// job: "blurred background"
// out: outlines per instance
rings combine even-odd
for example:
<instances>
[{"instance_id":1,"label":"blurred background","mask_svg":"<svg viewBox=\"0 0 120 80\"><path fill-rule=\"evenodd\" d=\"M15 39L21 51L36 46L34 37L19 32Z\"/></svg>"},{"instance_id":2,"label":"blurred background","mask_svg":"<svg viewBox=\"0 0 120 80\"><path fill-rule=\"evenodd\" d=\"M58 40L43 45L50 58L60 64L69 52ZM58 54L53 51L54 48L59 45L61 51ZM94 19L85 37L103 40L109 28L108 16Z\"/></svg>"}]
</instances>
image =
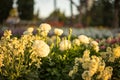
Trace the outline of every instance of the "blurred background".
<instances>
[{"instance_id":1,"label":"blurred background","mask_svg":"<svg viewBox=\"0 0 120 80\"><path fill-rule=\"evenodd\" d=\"M72 27L76 35L83 34L90 36L90 35L96 33L93 31L98 31L97 34L103 33L109 35L113 35L119 33L120 31L120 0L0 0L0 33L6 29L10 29L14 31L12 32L15 34L22 34L23 31L27 28L31 26L34 27L39 26L42 22L49 23L53 28L56 27L63 28L66 32L66 28ZM108 30L108 34L107 33Z\"/></svg>"}]
</instances>

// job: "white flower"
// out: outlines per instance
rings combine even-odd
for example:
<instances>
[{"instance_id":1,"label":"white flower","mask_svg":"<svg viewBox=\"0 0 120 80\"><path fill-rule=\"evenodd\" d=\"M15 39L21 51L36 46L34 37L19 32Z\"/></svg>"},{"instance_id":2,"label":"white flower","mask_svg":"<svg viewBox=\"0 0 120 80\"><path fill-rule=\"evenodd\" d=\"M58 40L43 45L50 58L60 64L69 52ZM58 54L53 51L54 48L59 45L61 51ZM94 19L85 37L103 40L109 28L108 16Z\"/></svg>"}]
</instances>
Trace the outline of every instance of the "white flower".
<instances>
[{"instance_id":1,"label":"white flower","mask_svg":"<svg viewBox=\"0 0 120 80\"><path fill-rule=\"evenodd\" d=\"M93 48L93 51L94 49L97 53L99 50L98 42L96 41L91 41L91 43L90 43Z\"/></svg>"},{"instance_id":2,"label":"white flower","mask_svg":"<svg viewBox=\"0 0 120 80\"><path fill-rule=\"evenodd\" d=\"M78 46L80 45L80 40L78 39L74 39L73 41L73 45L74 44Z\"/></svg>"},{"instance_id":3,"label":"white flower","mask_svg":"<svg viewBox=\"0 0 120 80\"><path fill-rule=\"evenodd\" d=\"M97 52L99 51L99 46L95 46L95 47L92 48Z\"/></svg>"},{"instance_id":4,"label":"white flower","mask_svg":"<svg viewBox=\"0 0 120 80\"><path fill-rule=\"evenodd\" d=\"M68 75L71 77L72 77L72 76L74 72L75 71L71 70Z\"/></svg>"},{"instance_id":5,"label":"white flower","mask_svg":"<svg viewBox=\"0 0 120 80\"><path fill-rule=\"evenodd\" d=\"M27 35L32 34L32 33L34 29L33 27L29 27L26 31L23 32L24 35Z\"/></svg>"},{"instance_id":6,"label":"white flower","mask_svg":"<svg viewBox=\"0 0 120 80\"><path fill-rule=\"evenodd\" d=\"M36 56L37 55L41 57L45 57L49 54L50 50L49 46L43 41L41 40L36 40L33 44L33 50L37 51L36 52Z\"/></svg>"},{"instance_id":7,"label":"white flower","mask_svg":"<svg viewBox=\"0 0 120 80\"><path fill-rule=\"evenodd\" d=\"M90 60L90 51L89 50L85 50L83 56L84 63L85 62L89 62Z\"/></svg>"},{"instance_id":8,"label":"white flower","mask_svg":"<svg viewBox=\"0 0 120 80\"><path fill-rule=\"evenodd\" d=\"M91 44L93 46L98 46L98 42L96 41L92 41Z\"/></svg>"},{"instance_id":9,"label":"white flower","mask_svg":"<svg viewBox=\"0 0 120 80\"><path fill-rule=\"evenodd\" d=\"M61 40L59 47L60 45L60 50L63 51L71 48L71 42L68 40L63 40L62 42Z\"/></svg>"},{"instance_id":10,"label":"white flower","mask_svg":"<svg viewBox=\"0 0 120 80\"><path fill-rule=\"evenodd\" d=\"M78 36L78 37L81 43L88 44L89 42L89 38L88 37L84 35L82 35Z\"/></svg>"},{"instance_id":11,"label":"white flower","mask_svg":"<svg viewBox=\"0 0 120 80\"><path fill-rule=\"evenodd\" d=\"M55 28L54 31L55 34L59 36L63 34L63 30L61 29Z\"/></svg>"},{"instance_id":12,"label":"white flower","mask_svg":"<svg viewBox=\"0 0 120 80\"><path fill-rule=\"evenodd\" d=\"M43 31L42 33L41 31L41 35L45 37L46 36L48 35L48 31Z\"/></svg>"},{"instance_id":13,"label":"white flower","mask_svg":"<svg viewBox=\"0 0 120 80\"><path fill-rule=\"evenodd\" d=\"M34 29L33 27L29 27L27 30L27 31L32 33Z\"/></svg>"},{"instance_id":14,"label":"white flower","mask_svg":"<svg viewBox=\"0 0 120 80\"><path fill-rule=\"evenodd\" d=\"M91 77L89 75L89 70L88 72L87 70L82 73L82 78L85 80L91 80Z\"/></svg>"},{"instance_id":15,"label":"white flower","mask_svg":"<svg viewBox=\"0 0 120 80\"><path fill-rule=\"evenodd\" d=\"M49 31L51 30L51 26L50 25L46 23L43 23L39 26L42 31L50 32Z\"/></svg>"},{"instance_id":16,"label":"white flower","mask_svg":"<svg viewBox=\"0 0 120 80\"><path fill-rule=\"evenodd\" d=\"M26 31L23 32L24 35L27 35L32 34L30 32Z\"/></svg>"}]
</instances>

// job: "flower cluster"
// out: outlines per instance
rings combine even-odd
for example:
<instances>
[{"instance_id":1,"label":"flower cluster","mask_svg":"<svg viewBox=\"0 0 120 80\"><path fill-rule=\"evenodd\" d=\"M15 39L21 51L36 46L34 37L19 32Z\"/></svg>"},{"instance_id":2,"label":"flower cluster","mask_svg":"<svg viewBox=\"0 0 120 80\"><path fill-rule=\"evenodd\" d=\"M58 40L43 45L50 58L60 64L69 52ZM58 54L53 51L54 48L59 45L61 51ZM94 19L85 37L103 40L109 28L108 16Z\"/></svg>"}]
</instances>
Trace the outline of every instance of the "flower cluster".
<instances>
[{"instance_id":1,"label":"flower cluster","mask_svg":"<svg viewBox=\"0 0 120 80\"><path fill-rule=\"evenodd\" d=\"M2 54L0 54L0 69L3 65L4 67L3 61L4 55Z\"/></svg>"},{"instance_id":2,"label":"flower cluster","mask_svg":"<svg viewBox=\"0 0 120 80\"><path fill-rule=\"evenodd\" d=\"M38 34L34 35L32 33L34 29L31 27L29 28L25 31L24 30L23 36L22 34L20 38L15 37L11 37L12 35L10 30L7 30L3 33L5 34L1 37L0 44L0 74L2 74L0 77L2 77L4 80L4 75L7 79L14 80L15 80L19 78L24 75L29 75L29 73L33 73L33 74L37 72L35 72L39 67L40 69L41 62L41 58L43 57L47 57L50 51L50 49L48 45L41 36L37 35ZM46 24L42 24L41 28L42 27L46 26L50 27ZM43 27L42 29L44 29ZM47 31L48 33L48 30Z\"/></svg>"},{"instance_id":3,"label":"flower cluster","mask_svg":"<svg viewBox=\"0 0 120 80\"><path fill-rule=\"evenodd\" d=\"M108 47L106 52L101 52L100 55L109 62L114 62L116 58L117 59L120 58L120 46L116 46L118 47L112 48Z\"/></svg>"},{"instance_id":4,"label":"flower cluster","mask_svg":"<svg viewBox=\"0 0 120 80\"><path fill-rule=\"evenodd\" d=\"M35 55L40 57L44 57L48 56L49 52L50 52L50 48L49 47L44 41L40 40L36 40L33 42L33 46L32 47L34 52L30 55Z\"/></svg>"},{"instance_id":5,"label":"flower cluster","mask_svg":"<svg viewBox=\"0 0 120 80\"><path fill-rule=\"evenodd\" d=\"M61 29L55 28L54 31L55 34L59 36L63 34L63 30Z\"/></svg>"},{"instance_id":6,"label":"flower cluster","mask_svg":"<svg viewBox=\"0 0 120 80\"><path fill-rule=\"evenodd\" d=\"M49 31L51 30L51 26L50 25L46 23L42 23L39 27L38 31L39 29L40 31L40 35L44 36L44 37L48 35Z\"/></svg>"},{"instance_id":7,"label":"flower cluster","mask_svg":"<svg viewBox=\"0 0 120 80\"><path fill-rule=\"evenodd\" d=\"M61 52L62 51L67 50L71 48L71 42L68 40L62 40L59 45L60 47Z\"/></svg>"},{"instance_id":8,"label":"flower cluster","mask_svg":"<svg viewBox=\"0 0 120 80\"><path fill-rule=\"evenodd\" d=\"M83 43L88 44L89 42L89 38L88 37L84 35L80 35L79 37L78 35L78 38L82 44Z\"/></svg>"},{"instance_id":9,"label":"flower cluster","mask_svg":"<svg viewBox=\"0 0 120 80\"><path fill-rule=\"evenodd\" d=\"M33 27L29 27L26 31L23 32L24 35L28 35L33 33L32 32L34 31L34 28Z\"/></svg>"},{"instance_id":10,"label":"flower cluster","mask_svg":"<svg viewBox=\"0 0 120 80\"><path fill-rule=\"evenodd\" d=\"M91 45L92 45L94 50L97 52L99 51L99 49L98 42L96 41L91 41Z\"/></svg>"},{"instance_id":11,"label":"flower cluster","mask_svg":"<svg viewBox=\"0 0 120 80\"><path fill-rule=\"evenodd\" d=\"M69 77L70 75L71 77L78 72L78 70L79 62L81 64L83 69L84 69L84 72L81 74L82 78L82 79L87 80L92 80L94 75L96 75L96 78L94 79L99 79L106 80L111 79L113 68L109 66L107 68L105 65L104 59L103 61L101 57L94 56L96 55L90 56L90 51L89 50L85 50L82 58L76 58L75 61L75 66L73 66L73 71L72 69L69 73Z\"/></svg>"},{"instance_id":12,"label":"flower cluster","mask_svg":"<svg viewBox=\"0 0 120 80\"><path fill-rule=\"evenodd\" d=\"M22 35L18 37L12 35L12 34L11 30L6 30L0 40L0 79L5 80L19 80L17 79L24 80L22 79L29 80L52 80L50 79L57 80L79 80L77 79L84 80L106 80L113 79L117 78L120 79L119 75L120 75L119 71L120 61L120 45L119 40L120 38L114 38L117 40L110 38L106 40L105 39L101 40L95 40L92 38L82 34L78 36L72 36L72 32L74 32L75 31L70 28L67 36L66 36L62 34L67 32L63 32L63 29L55 28L54 28L53 32L54 34L49 36L49 33L51 29L50 25L46 23L42 23L39 27L30 27L25 31L24 31ZM35 31L34 35L33 31Z\"/></svg>"}]
</instances>

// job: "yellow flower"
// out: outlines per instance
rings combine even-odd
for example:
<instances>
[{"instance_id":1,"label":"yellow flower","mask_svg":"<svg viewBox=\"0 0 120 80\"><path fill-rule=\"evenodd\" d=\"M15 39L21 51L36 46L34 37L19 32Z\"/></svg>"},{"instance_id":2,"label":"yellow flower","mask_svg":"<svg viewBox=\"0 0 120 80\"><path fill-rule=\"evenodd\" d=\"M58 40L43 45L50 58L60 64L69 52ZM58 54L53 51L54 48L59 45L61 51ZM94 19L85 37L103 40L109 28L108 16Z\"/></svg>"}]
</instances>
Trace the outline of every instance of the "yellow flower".
<instances>
[{"instance_id":1,"label":"yellow flower","mask_svg":"<svg viewBox=\"0 0 120 80\"><path fill-rule=\"evenodd\" d=\"M84 71L82 74L82 78L85 80L91 80L91 77L89 75L89 71Z\"/></svg>"},{"instance_id":2,"label":"yellow flower","mask_svg":"<svg viewBox=\"0 0 120 80\"><path fill-rule=\"evenodd\" d=\"M11 32L12 34L11 30L5 30L4 35L3 33L4 37L9 38L10 38L11 34L12 36Z\"/></svg>"},{"instance_id":3,"label":"yellow flower","mask_svg":"<svg viewBox=\"0 0 120 80\"><path fill-rule=\"evenodd\" d=\"M111 56L108 60L108 62L114 62L115 61L115 57Z\"/></svg>"},{"instance_id":4,"label":"yellow flower","mask_svg":"<svg viewBox=\"0 0 120 80\"><path fill-rule=\"evenodd\" d=\"M87 62L82 63L82 68L85 69L89 69L90 62L89 61Z\"/></svg>"},{"instance_id":5,"label":"yellow flower","mask_svg":"<svg viewBox=\"0 0 120 80\"><path fill-rule=\"evenodd\" d=\"M23 32L24 35L28 35L32 34L32 33L34 29L33 27L29 27L26 31Z\"/></svg>"},{"instance_id":6,"label":"yellow flower","mask_svg":"<svg viewBox=\"0 0 120 80\"><path fill-rule=\"evenodd\" d=\"M119 58L120 56L120 46L113 49L113 54L115 58Z\"/></svg>"},{"instance_id":7,"label":"yellow flower","mask_svg":"<svg viewBox=\"0 0 120 80\"><path fill-rule=\"evenodd\" d=\"M97 53L99 50L99 46L94 46L93 48Z\"/></svg>"},{"instance_id":8,"label":"yellow flower","mask_svg":"<svg viewBox=\"0 0 120 80\"><path fill-rule=\"evenodd\" d=\"M102 80L107 80L111 79L113 68L109 66L108 67L107 66L103 72L102 73L102 77L101 75Z\"/></svg>"},{"instance_id":9,"label":"yellow flower","mask_svg":"<svg viewBox=\"0 0 120 80\"><path fill-rule=\"evenodd\" d=\"M90 51L89 50L85 50L83 56L83 61L85 62L90 61L90 56L89 58Z\"/></svg>"},{"instance_id":10,"label":"yellow flower","mask_svg":"<svg viewBox=\"0 0 120 80\"><path fill-rule=\"evenodd\" d=\"M102 72L104 70L105 66L105 62L103 61L102 60L99 64L98 69L98 71Z\"/></svg>"},{"instance_id":11,"label":"yellow flower","mask_svg":"<svg viewBox=\"0 0 120 80\"><path fill-rule=\"evenodd\" d=\"M3 54L0 54L0 68L5 65L3 63L4 55Z\"/></svg>"},{"instance_id":12,"label":"yellow flower","mask_svg":"<svg viewBox=\"0 0 120 80\"><path fill-rule=\"evenodd\" d=\"M93 59L90 61L89 70L91 78L97 71L98 67L98 62L94 59Z\"/></svg>"},{"instance_id":13,"label":"yellow flower","mask_svg":"<svg viewBox=\"0 0 120 80\"><path fill-rule=\"evenodd\" d=\"M48 35L48 31L42 31L41 34L43 37L47 36Z\"/></svg>"},{"instance_id":14,"label":"yellow flower","mask_svg":"<svg viewBox=\"0 0 120 80\"><path fill-rule=\"evenodd\" d=\"M90 43L93 48L93 51L94 49L97 53L99 50L98 42L94 41L90 41L92 42Z\"/></svg>"}]
</instances>

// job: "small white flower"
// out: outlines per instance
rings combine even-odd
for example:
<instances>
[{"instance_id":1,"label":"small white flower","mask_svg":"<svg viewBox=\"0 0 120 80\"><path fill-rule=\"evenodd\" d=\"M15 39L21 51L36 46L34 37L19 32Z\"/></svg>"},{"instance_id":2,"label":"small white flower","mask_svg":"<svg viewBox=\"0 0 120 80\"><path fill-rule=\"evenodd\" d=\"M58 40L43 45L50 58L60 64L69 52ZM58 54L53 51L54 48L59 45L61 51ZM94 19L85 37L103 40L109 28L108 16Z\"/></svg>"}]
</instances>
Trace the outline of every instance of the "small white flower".
<instances>
[{"instance_id":1,"label":"small white flower","mask_svg":"<svg viewBox=\"0 0 120 80\"><path fill-rule=\"evenodd\" d=\"M80 40L78 39L74 39L73 41L73 45L74 44L78 46L80 45Z\"/></svg>"},{"instance_id":2,"label":"small white flower","mask_svg":"<svg viewBox=\"0 0 120 80\"><path fill-rule=\"evenodd\" d=\"M32 33L34 29L33 27L29 27L27 30L27 31Z\"/></svg>"},{"instance_id":3,"label":"small white flower","mask_svg":"<svg viewBox=\"0 0 120 80\"><path fill-rule=\"evenodd\" d=\"M37 55L41 57L45 57L49 54L50 50L49 46L43 41L41 40L36 40L33 44L33 50L37 51L36 52L36 56Z\"/></svg>"},{"instance_id":4,"label":"small white flower","mask_svg":"<svg viewBox=\"0 0 120 80\"><path fill-rule=\"evenodd\" d=\"M27 35L32 34L30 32L26 31L23 32L24 35Z\"/></svg>"},{"instance_id":5,"label":"small white flower","mask_svg":"<svg viewBox=\"0 0 120 80\"><path fill-rule=\"evenodd\" d=\"M91 43L90 43L93 48L97 53L99 50L98 42L96 41L91 41Z\"/></svg>"},{"instance_id":6,"label":"small white flower","mask_svg":"<svg viewBox=\"0 0 120 80\"><path fill-rule=\"evenodd\" d=\"M85 70L82 74L82 78L85 80L91 80L91 77L89 75L89 71Z\"/></svg>"},{"instance_id":7,"label":"small white flower","mask_svg":"<svg viewBox=\"0 0 120 80\"><path fill-rule=\"evenodd\" d=\"M24 35L27 35L32 34L32 33L34 29L33 27L29 27L26 31L23 32Z\"/></svg>"},{"instance_id":8,"label":"small white flower","mask_svg":"<svg viewBox=\"0 0 120 80\"><path fill-rule=\"evenodd\" d=\"M88 44L89 42L89 38L88 37L84 35L82 35L78 36L78 37L81 43Z\"/></svg>"},{"instance_id":9,"label":"small white flower","mask_svg":"<svg viewBox=\"0 0 120 80\"><path fill-rule=\"evenodd\" d=\"M91 44L93 46L98 46L98 42L96 41L92 41Z\"/></svg>"},{"instance_id":10,"label":"small white flower","mask_svg":"<svg viewBox=\"0 0 120 80\"><path fill-rule=\"evenodd\" d=\"M60 50L63 51L71 48L71 42L68 40L63 40L62 42L61 40L59 47L60 45Z\"/></svg>"},{"instance_id":11,"label":"small white flower","mask_svg":"<svg viewBox=\"0 0 120 80\"><path fill-rule=\"evenodd\" d=\"M95 46L95 47L92 48L97 52L99 51L99 46Z\"/></svg>"},{"instance_id":12,"label":"small white flower","mask_svg":"<svg viewBox=\"0 0 120 80\"><path fill-rule=\"evenodd\" d=\"M55 28L54 31L55 34L59 36L63 34L63 30L61 29Z\"/></svg>"},{"instance_id":13,"label":"small white flower","mask_svg":"<svg viewBox=\"0 0 120 80\"><path fill-rule=\"evenodd\" d=\"M43 23L39 26L42 31L50 32L49 31L51 30L51 26L50 25L46 23Z\"/></svg>"},{"instance_id":14,"label":"small white flower","mask_svg":"<svg viewBox=\"0 0 120 80\"><path fill-rule=\"evenodd\" d=\"M46 36L48 35L48 31L43 31L42 33L41 31L41 35L45 37Z\"/></svg>"},{"instance_id":15,"label":"small white flower","mask_svg":"<svg viewBox=\"0 0 120 80\"><path fill-rule=\"evenodd\" d=\"M68 75L71 77L72 77L72 76L74 72L75 71L71 70Z\"/></svg>"}]
</instances>

